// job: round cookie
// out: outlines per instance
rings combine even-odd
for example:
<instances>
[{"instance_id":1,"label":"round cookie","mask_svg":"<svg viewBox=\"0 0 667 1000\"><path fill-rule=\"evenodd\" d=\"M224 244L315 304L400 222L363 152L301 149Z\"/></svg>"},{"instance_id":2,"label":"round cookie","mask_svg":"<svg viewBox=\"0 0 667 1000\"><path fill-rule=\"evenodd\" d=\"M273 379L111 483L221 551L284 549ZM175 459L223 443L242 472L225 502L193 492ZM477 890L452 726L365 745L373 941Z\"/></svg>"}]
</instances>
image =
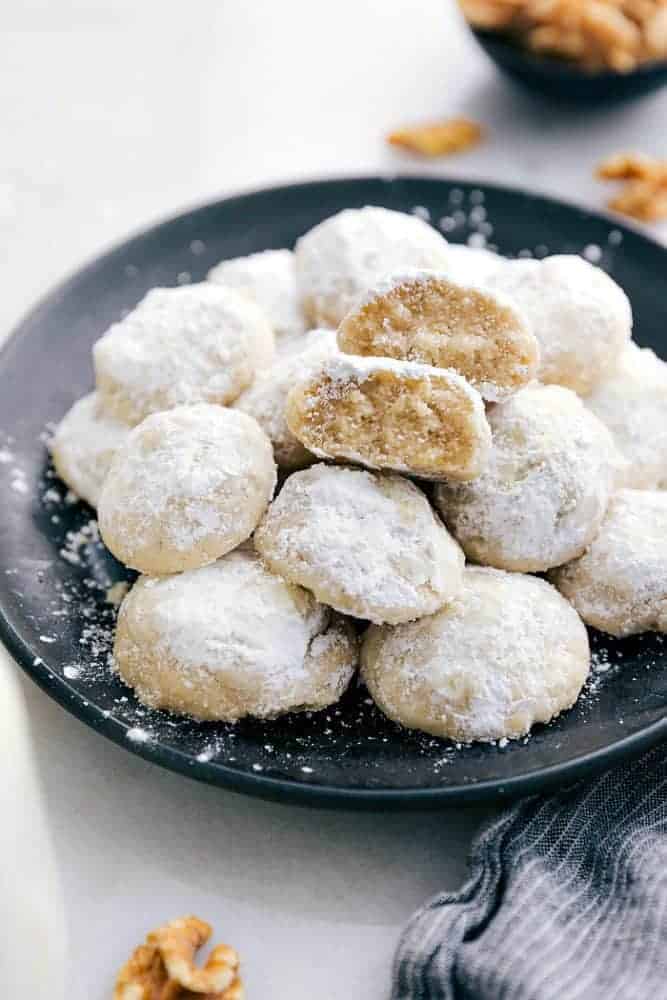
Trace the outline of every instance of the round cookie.
<instances>
[{"instance_id":1,"label":"round cookie","mask_svg":"<svg viewBox=\"0 0 667 1000\"><path fill-rule=\"evenodd\" d=\"M400 477L375 474L362 470L319 464L289 477L254 534L254 545L270 568L290 582L309 588L317 599L345 613L379 623L407 621L434 612L460 590L464 556L417 486Z\"/></svg>"},{"instance_id":2,"label":"round cookie","mask_svg":"<svg viewBox=\"0 0 667 1000\"><path fill-rule=\"evenodd\" d=\"M656 356L651 349L641 349L634 343L630 343L622 354L616 369L611 375L597 386L586 400L586 405L611 431L617 446L626 462L624 469L623 482L625 486L641 489L667 489L667 364Z\"/></svg>"},{"instance_id":3,"label":"round cookie","mask_svg":"<svg viewBox=\"0 0 667 1000\"><path fill-rule=\"evenodd\" d=\"M256 303L265 313L278 339L295 337L305 332L306 324L301 308L297 290L294 254L287 249L261 251L247 256L223 261L210 270L207 276L208 280L235 289Z\"/></svg>"},{"instance_id":4,"label":"round cookie","mask_svg":"<svg viewBox=\"0 0 667 1000\"><path fill-rule=\"evenodd\" d=\"M649 631L667 632L667 493L659 491L623 489L614 494L598 534L581 557L555 571L550 577L562 594L571 602L587 624L618 637Z\"/></svg>"},{"instance_id":5,"label":"round cookie","mask_svg":"<svg viewBox=\"0 0 667 1000\"><path fill-rule=\"evenodd\" d=\"M255 420L243 413L208 404L174 408L148 417L130 433L124 445L116 452L99 499L98 519L101 535L108 548L121 562L141 572L156 575L175 573L209 564L234 548L251 535L270 501L277 479L271 444Z\"/></svg>"},{"instance_id":6,"label":"round cookie","mask_svg":"<svg viewBox=\"0 0 667 1000\"><path fill-rule=\"evenodd\" d=\"M253 385L242 394L232 405L255 418L272 442L276 462L281 469L292 471L309 465L315 458L291 432L287 424L286 413L286 402L290 390L310 370L337 351L335 335L332 331L315 330L303 337L302 349L284 355L267 371L258 375Z\"/></svg>"},{"instance_id":7,"label":"round cookie","mask_svg":"<svg viewBox=\"0 0 667 1000\"><path fill-rule=\"evenodd\" d=\"M447 252L447 275L453 280L462 284L484 285L489 277L501 266L506 259L498 254L487 249L469 246L465 244L457 244L449 242Z\"/></svg>"},{"instance_id":8,"label":"round cookie","mask_svg":"<svg viewBox=\"0 0 667 1000\"><path fill-rule=\"evenodd\" d=\"M60 422L49 445L55 469L58 475L74 493L93 507L97 506L101 489L116 450L124 443L130 432L130 427L105 412L98 393L93 392L76 401Z\"/></svg>"},{"instance_id":9,"label":"round cookie","mask_svg":"<svg viewBox=\"0 0 667 1000\"><path fill-rule=\"evenodd\" d=\"M304 312L314 326L337 327L358 297L387 273L408 267L420 267L447 270L447 240L419 217L368 205L361 209L346 209L328 218L301 237L295 247L297 280Z\"/></svg>"},{"instance_id":10,"label":"round cookie","mask_svg":"<svg viewBox=\"0 0 667 1000\"><path fill-rule=\"evenodd\" d=\"M450 368L462 375L488 400L496 401L511 394L534 379L539 364L539 349L535 337L510 299L502 293L467 284L461 285L438 271L414 270L382 278L344 318L338 329L338 345L345 353L363 356L381 356L423 363L441 368Z\"/></svg>"},{"instance_id":11,"label":"round cookie","mask_svg":"<svg viewBox=\"0 0 667 1000\"><path fill-rule=\"evenodd\" d=\"M288 425L293 434L317 457L343 459L374 469L388 469L428 479L470 480L482 473L488 459L491 437L481 397L458 373L410 362L381 358L361 358L339 354L325 362L292 390L288 396L286 412Z\"/></svg>"},{"instance_id":12,"label":"round cookie","mask_svg":"<svg viewBox=\"0 0 667 1000\"><path fill-rule=\"evenodd\" d=\"M109 412L127 423L134 425L151 413L181 405L202 402L226 404L234 400L252 381L256 371L269 366L274 354L274 336L264 313L252 302L234 290L208 282L188 286L152 289L122 321L115 323L93 348L97 387Z\"/></svg>"},{"instance_id":13,"label":"round cookie","mask_svg":"<svg viewBox=\"0 0 667 1000\"><path fill-rule=\"evenodd\" d=\"M361 654L361 675L372 697L385 714L406 727L463 742L518 738L528 733L536 722L547 722L574 704L588 675L590 658L586 629L571 606L548 583L537 578L478 566L465 569L463 590L453 602L435 614L394 628L371 626L364 637Z\"/></svg>"},{"instance_id":14,"label":"round cookie","mask_svg":"<svg viewBox=\"0 0 667 1000\"><path fill-rule=\"evenodd\" d=\"M119 613L114 649L114 662L119 674L145 704L209 720L237 721L247 715L268 719L289 711L318 710L337 701L349 683L357 663L357 644L352 628L300 588L288 584L267 570L254 552L243 549L230 554L208 566L170 577L141 577L124 600Z\"/></svg>"},{"instance_id":15,"label":"round cookie","mask_svg":"<svg viewBox=\"0 0 667 1000\"><path fill-rule=\"evenodd\" d=\"M488 415L494 441L487 469L474 481L466 484L442 483L436 488L435 503L470 560L499 568L527 572L540 572L579 556L595 535L617 480L618 456L609 431L572 391L561 387L535 385L523 389L505 402L491 408Z\"/></svg>"},{"instance_id":16,"label":"round cookie","mask_svg":"<svg viewBox=\"0 0 667 1000\"><path fill-rule=\"evenodd\" d=\"M525 259L506 261L487 278L487 284L512 298L525 317L540 345L541 361L538 377L542 383L563 385L585 396L612 371L631 336L632 316L630 304L624 292L605 272L576 255L555 255L541 260Z\"/></svg>"}]
</instances>

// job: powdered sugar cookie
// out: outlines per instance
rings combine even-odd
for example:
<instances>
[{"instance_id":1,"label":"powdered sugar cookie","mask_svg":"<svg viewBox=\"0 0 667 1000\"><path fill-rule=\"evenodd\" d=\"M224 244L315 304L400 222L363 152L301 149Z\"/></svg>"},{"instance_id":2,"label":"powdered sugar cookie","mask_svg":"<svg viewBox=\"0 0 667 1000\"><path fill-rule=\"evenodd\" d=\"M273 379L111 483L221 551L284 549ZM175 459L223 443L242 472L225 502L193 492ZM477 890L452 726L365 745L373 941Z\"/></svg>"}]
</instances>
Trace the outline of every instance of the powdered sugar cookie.
<instances>
[{"instance_id":1,"label":"powdered sugar cookie","mask_svg":"<svg viewBox=\"0 0 667 1000\"><path fill-rule=\"evenodd\" d=\"M528 259L507 261L487 278L488 284L513 298L527 320L540 345L541 361L538 377L541 382L566 386L584 396L613 370L631 335L632 317L630 304L624 292L605 272L576 255L555 255L539 261Z\"/></svg>"},{"instance_id":2,"label":"powdered sugar cookie","mask_svg":"<svg viewBox=\"0 0 667 1000\"><path fill-rule=\"evenodd\" d=\"M584 554L573 562L554 571L551 578L562 594L569 599L587 624L619 637L650 630L667 632L667 494L660 491L621 489L614 495L599 531Z\"/></svg>"},{"instance_id":3,"label":"powdered sugar cookie","mask_svg":"<svg viewBox=\"0 0 667 1000\"><path fill-rule=\"evenodd\" d=\"M350 626L300 588L288 584L267 570L253 551L236 551L208 566L166 578L141 577L124 600L119 613L114 650L115 665L123 680L134 688L139 699L150 706L184 713L200 719L234 721L249 715L268 718L290 711L321 709L337 701L349 683L357 663L356 639Z\"/></svg>"},{"instance_id":4,"label":"powdered sugar cookie","mask_svg":"<svg viewBox=\"0 0 667 1000\"><path fill-rule=\"evenodd\" d=\"M487 461L490 447L490 432L480 395L458 373L414 363L382 358L360 358L339 354L324 364L289 393L286 412L289 429L312 453L324 458L341 458L376 469L389 469L429 479L471 479L480 474Z\"/></svg>"},{"instance_id":5,"label":"powdered sugar cookie","mask_svg":"<svg viewBox=\"0 0 667 1000\"><path fill-rule=\"evenodd\" d=\"M149 417L136 427L114 457L100 496L98 516L101 536L112 553L124 564L145 573L158 575L178 572L211 563L250 536L265 510L276 485L276 471L270 442L255 420L243 413L209 404L173 408Z\"/></svg>"},{"instance_id":6,"label":"powdered sugar cookie","mask_svg":"<svg viewBox=\"0 0 667 1000\"><path fill-rule=\"evenodd\" d=\"M152 289L126 318L113 325L93 348L97 385L108 411L127 423L135 424L151 413L179 405L202 402L226 404L234 400L253 380L256 370L269 366L274 352L273 333L264 314L255 304L231 289L207 282L187 286Z\"/></svg>"},{"instance_id":7,"label":"powdered sugar cookie","mask_svg":"<svg viewBox=\"0 0 667 1000\"><path fill-rule=\"evenodd\" d=\"M357 298L386 273L408 267L446 269L447 257L447 243L443 236L421 219L415 216L368 205L361 209L346 209L317 225L298 240L295 248L298 284L304 311L314 325L336 327L354 304Z\"/></svg>"},{"instance_id":8,"label":"powdered sugar cookie","mask_svg":"<svg viewBox=\"0 0 667 1000\"><path fill-rule=\"evenodd\" d=\"M597 532L616 482L618 456L609 432L573 392L562 387L534 385L524 389L488 412L494 442L487 468L477 480L467 484L443 483L436 488L436 503L470 560L504 569L531 572L543 571L580 555Z\"/></svg>"},{"instance_id":9,"label":"powdered sugar cookie","mask_svg":"<svg viewBox=\"0 0 667 1000\"><path fill-rule=\"evenodd\" d=\"M282 356L269 370L258 375L253 385L239 397L233 406L255 418L272 442L276 462L281 469L292 470L305 467L313 461L314 457L289 430L286 418L286 403L289 392L297 382L320 363L337 352L335 333L331 331L316 330L301 338L305 345L302 350L295 350Z\"/></svg>"},{"instance_id":10,"label":"powdered sugar cookie","mask_svg":"<svg viewBox=\"0 0 667 1000\"><path fill-rule=\"evenodd\" d=\"M487 280L502 264L506 258L485 248L471 247L465 244L457 244L449 242L447 252L447 275L453 280L463 284L484 285Z\"/></svg>"},{"instance_id":11,"label":"powdered sugar cookie","mask_svg":"<svg viewBox=\"0 0 667 1000\"><path fill-rule=\"evenodd\" d=\"M101 488L116 450L126 440L131 428L105 412L98 394L93 392L76 401L59 424L49 446L57 474L71 490L93 507L97 506Z\"/></svg>"},{"instance_id":12,"label":"powdered sugar cookie","mask_svg":"<svg viewBox=\"0 0 667 1000\"><path fill-rule=\"evenodd\" d=\"M375 474L362 470L320 464L291 475L272 504L253 537L255 545L269 567L289 581L308 588L321 601L345 613L377 622L402 622L433 612L454 596L462 584L463 555L416 485L400 477Z\"/></svg>"},{"instance_id":13,"label":"powdered sugar cookie","mask_svg":"<svg viewBox=\"0 0 667 1000\"><path fill-rule=\"evenodd\" d=\"M223 261L208 272L208 280L233 288L252 300L264 311L278 339L295 337L305 332L306 324L297 292L295 263L293 253L287 249L263 251L246 256Z\"/></svg>"},{"instance_id":14,"label":"powdered sugar cookie","mask_svg":"<svg viewBox=\"0 0 667 1000\"><path fill-rule=\"evenodd\" d=\"M382 356L422 363L459 372L488 400L499 400L535 379L539 360L539 352L536 339L509 298L501 293L455 282L445 274L426 270L415 270L383 277L344 318L338 330L338 345L343 352L363 356Z\"/></svg>"},{"instance_id":15,"label":"powdered sugar cookie","mask_svg":"<svg viewBox=\"0 0 667 1000\"><path fill-rule=\"evenodd\" d=\"M631 342L621 356L616 370L596 387L585 403L611 431L617 446L626 461L623 480L625 486L642 489L667 488L667 365L649 349L641 349Z\"/></svg>"},{"instance_id":16,"label":"powdered sugar cookie","mask_svg":"<svg viewBox=\"0 0 667 1000\"><path fill-rule=\"evenodd\" d=\"M463 588L457 599L433 615L394 628L371 626L364 639L361 653L362 677L373 699L387 716L407 727L463 742L521 738L537 722L545 723L575 703L588 674L590 658L586 629L571 606L547 583L538 578L481 567L466 568Z\"/></svg>"}]
</instances>

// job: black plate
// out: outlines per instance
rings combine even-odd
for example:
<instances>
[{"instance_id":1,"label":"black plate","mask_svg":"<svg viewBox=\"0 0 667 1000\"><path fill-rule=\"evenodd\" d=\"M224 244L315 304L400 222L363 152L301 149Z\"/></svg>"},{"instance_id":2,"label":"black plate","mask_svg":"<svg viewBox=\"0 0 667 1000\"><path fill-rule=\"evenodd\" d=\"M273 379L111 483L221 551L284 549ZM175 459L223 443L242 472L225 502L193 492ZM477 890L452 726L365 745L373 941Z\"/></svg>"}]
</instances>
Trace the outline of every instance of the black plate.
<instances>
[{"instance_id":1,"label":"black plate","mask_svg":"<svg viewBox=\"0 0 667 1000\"><path fill-rule=\"evenodd\" d=\"M658 740L666 731L667 675L662 637L650 634L620 642L593 634L597 663L610 669L597 672L577 707L549 726L537 728L524 745L463 747L407 732L382 718L357 687L332 711L236 726L200 724L143 709L108 667L114 611L104 600L108 586L126 574L94 538L85 541L91 511L82 504L69 504L49 465L44 444L44 429L92 386L91 343L152 286L201 279L218 259L291 244L300 233L343 207L373 204L430 214L452 240L491 238L505 254L584 251L600 260L629 293L635 309L637 341L667 355L667 250L612 220L551 200L493 186L451 184L443 180L366 178L320 182L262 191L204 206L156 226L95 261L47 297L23 322L0 356L0 494L4 511L0 531L0 634L23 668L58 702L99 732L150 760L196 778L257 795L305 803L351 806L423 806L525 793L570 781Z\"/></svg>"}]
</instances>

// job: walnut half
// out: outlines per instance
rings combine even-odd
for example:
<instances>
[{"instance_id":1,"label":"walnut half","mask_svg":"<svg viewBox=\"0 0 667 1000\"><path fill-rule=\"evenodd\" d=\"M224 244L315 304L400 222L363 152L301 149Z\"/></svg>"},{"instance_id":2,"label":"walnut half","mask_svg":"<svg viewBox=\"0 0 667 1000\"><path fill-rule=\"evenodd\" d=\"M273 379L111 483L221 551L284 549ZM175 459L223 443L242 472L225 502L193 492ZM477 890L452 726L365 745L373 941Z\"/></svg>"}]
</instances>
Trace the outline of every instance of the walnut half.
<instances>
[{"instance_id":1,"label":"walnut half","mask_svg":"<svg viewBox=\"0 0 667 1000\"><path fill-rule=\"evenodd\" d=\"M193 915L174 920L151 932L144 943L137 948L118 974L113 1000L243 1000L244 994L242 983L238 975L239 959L235 950L225 944L214 947L204 967L197 967L194 962L197 952L210 938L212 930L210 926Z\"/></svg>"}]
</instances>

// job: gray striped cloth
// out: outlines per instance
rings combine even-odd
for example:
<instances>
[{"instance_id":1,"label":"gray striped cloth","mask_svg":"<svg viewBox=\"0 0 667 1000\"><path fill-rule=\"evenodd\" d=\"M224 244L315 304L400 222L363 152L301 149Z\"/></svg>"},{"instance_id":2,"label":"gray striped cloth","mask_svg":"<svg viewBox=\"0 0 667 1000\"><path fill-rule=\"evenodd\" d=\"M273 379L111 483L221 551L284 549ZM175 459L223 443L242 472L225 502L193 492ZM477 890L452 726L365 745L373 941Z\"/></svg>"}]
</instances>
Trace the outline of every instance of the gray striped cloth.
<instances>
[{"instance_id":1,"label":"gray striped cloth","mask_svg":"<svg viewBox=\"0 0 667 1000\"><path fill-rule=\"evenodd\" d=\"M513 806L483 832L472 849L470 879L459 893L437 895L413 916L400 941L394 964L392 1000L662 1000L667 997L667 747L659 747L593 781L550 797L533 797Z\"/></svg>"}]
</instances>

